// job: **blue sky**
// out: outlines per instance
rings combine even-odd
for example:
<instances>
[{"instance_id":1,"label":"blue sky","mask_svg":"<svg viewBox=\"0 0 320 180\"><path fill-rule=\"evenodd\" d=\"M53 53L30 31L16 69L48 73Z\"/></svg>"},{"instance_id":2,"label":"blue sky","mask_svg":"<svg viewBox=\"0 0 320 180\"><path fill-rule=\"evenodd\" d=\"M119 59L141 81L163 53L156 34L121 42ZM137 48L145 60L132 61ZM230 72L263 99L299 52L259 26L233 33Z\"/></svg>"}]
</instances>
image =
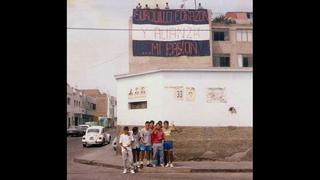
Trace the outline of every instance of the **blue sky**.
<instances>
[{"instance_id":1,"label":"blue sky","mask_svg":"<svg viewBox=\"0 0 320 180\"><path fill-rule=\"evenodd\" d=\"M67 80L70 85L80 88L97 88L116 96L116 82L113 76L115 74L127 73L128 69L128 31L89 31L73 30L67 29ZM140 2L144 5L146 2L150 5L152 0L67 0L67 27L114 28L128 28L128 20L133 8ZM202 6L213 11L214 15L218 15L230 11L252 11L252 0L197 0L197 3L201 2ZM184 2L181 0L154 0L160 5L168 2L171 8L177 8ZM194 8L194 0L187 0L185 4L187 8Z\"/></svg>"}]
</instances>

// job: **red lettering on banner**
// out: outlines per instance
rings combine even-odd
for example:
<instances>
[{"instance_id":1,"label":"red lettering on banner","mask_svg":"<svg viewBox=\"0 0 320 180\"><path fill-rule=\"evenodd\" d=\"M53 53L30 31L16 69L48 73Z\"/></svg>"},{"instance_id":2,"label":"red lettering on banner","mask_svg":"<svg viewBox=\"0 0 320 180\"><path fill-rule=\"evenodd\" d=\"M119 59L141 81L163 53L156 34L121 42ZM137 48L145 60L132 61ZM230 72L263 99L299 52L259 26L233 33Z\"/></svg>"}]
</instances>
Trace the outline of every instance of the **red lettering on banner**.
<instances>
[{"instance_id":1,"label":"red lettering on banner","mask_svg":"<svg viewBox=\"0 0 320 180\"><path fill-rule=\"evenodd\" d=\"M166 43L166 56L171 56L171 53L169 52L171 49L171 43Z\"/></svg>"},{"instance_id":2,"label":"red lettering on banner","mask_svg":"<svg viewBox=\"0 0 320 180\"><path fill-rule=\"evenodd\" d=\"M162 22L162 20L161 11L157 11L157 18L156 23L157 23L161 24Z\"/></svg>"},{"instance_id":3,"label":"red lettering on banner","mask_svg":"<svg viewBox=\"0 0 320 180\"><path fill-rule=\"evenodd\" d=\"M190 44L191 54L193 54L197 55L198 53L197 49L198 51L197 44L198 43L193 42L195 43L192 43Z\"/></svg>"},{"instance_id":4,"label":"red lettering on banner","mask_svg":"<svg viewBox=\"0 0 320 180\"><path fill-rule=\"evenodd\" d=\"M197 21L201 21L202 19L200 15L202 14L200 13L195 13L194 21L197 22Z\"/></svg>"},{"instance_id":5,"label":"red lettering on banner","mask_svg":"<svg viewBox=\"0 0 320 180\"><path fill-rule=\"evenodd\" d=\"M204 21L208 21L208 14L205 10L202 14L203 20Z\"/></svg>"},{"instance_id":6,"label":"red lettering on banner","mask_svg":"<svg viewBox=\"0 0 320 180\"><path fill-rule=\"evenodd\" d=\"M190 53L190 44L189 46L190 43L189 42L185 42L184 45L184 53L185 55L189 55Z\"/></svg>"},{"instance_id":7,"label":"red lettering on banner","mask_svg":"<svg viewBox=\"0 0 320 180\"><path fill-rule=\"evenodd\" d=\"M157 54L155 55L160 55L161 49L160 43L154 42L151 44L151 51L152 51L151 53L152 55Z\"/></svg>"},{"instance_id":8,"label":"red lettering on banner","mask_svg":"<svg viewBox=\"0 0 320 180\"><path fill-rule=\"evenodd\" d=\"M194 11L190 11L189 14L189 20L194 21L195 16L195 12ZM196 14L197 14L197 13L196 12Z\"/></svg>"},{"instance_id":9,"label":"red lettering on banner","mask_svg":"<svg viewBox=\"0 0 320 180\"><path fill-rule=\"evenodd\" d=\"M171 24L182 23L190 21L193 22L208 22L208 12L205 10L196 10L198 11L190 10L148 10L142 9L144 10L134 10L133 17L134 21L139 21L141 22L146 21L150 21L151 23L162 24Z\"/></svg>"},{"instance_id":10,"label":"red lettering on banner","mask_svg":"<svg viewBox=\"0 0 320 180\"><path fill-rule=\"evenodd\" d=\"M177 56L183 55L183 48L182 44L184 43L180 42L177 42L176 55Z\"/></svg>"}]
</instances>

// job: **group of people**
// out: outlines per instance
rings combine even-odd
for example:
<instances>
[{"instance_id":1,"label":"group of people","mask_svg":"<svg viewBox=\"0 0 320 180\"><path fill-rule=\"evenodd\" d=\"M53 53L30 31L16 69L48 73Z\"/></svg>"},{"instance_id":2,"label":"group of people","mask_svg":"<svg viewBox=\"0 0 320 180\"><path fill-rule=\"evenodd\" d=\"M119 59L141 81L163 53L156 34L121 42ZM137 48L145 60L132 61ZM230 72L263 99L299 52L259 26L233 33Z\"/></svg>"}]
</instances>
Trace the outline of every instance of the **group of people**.
<instances>
[{"instance_id":1,"label":"group of people","mask_svg":"<svg viewBox=\"0 0 320 180\"><path fill-rule=\"evenodd\" d=\"M173 167L173 140L171 132L177 131L174 124L170 127L168 121L164 121L162 125L162 121L158 121L155 126L153 120L145 122L145 126L139 130L138 127L133 127L131 132L126 125L123 129L123 133L120 135L119 144L121 148L124 169L123 173L127 173L128 169L130 169L130 172L133 173L140 168L143 168L144 166L151 167L161 166L162 167ZM146 158L147 162L145 165L144 158Z\"/></svg>"},{"instance_id":2,"label":"group of people","mask_svg":"<svg viewBox=\"0 0 320 180\"><path fill-rule=\"evenodd\" d=\"M138 3L138 6L137 4L136 9L142 9L142 7L140 3ZM200 2L198 5L198 9L204 9L201 4ZM167 1L166 4L165 8L166 10L170 9ZM148 5L149 4L145 4L144 10L145 9L150 9ZM157 3L156 6L154 9L160 9ZM180 8L184 8L184 4L183 3L180 7Z\"/></svg>"}]
</instances>

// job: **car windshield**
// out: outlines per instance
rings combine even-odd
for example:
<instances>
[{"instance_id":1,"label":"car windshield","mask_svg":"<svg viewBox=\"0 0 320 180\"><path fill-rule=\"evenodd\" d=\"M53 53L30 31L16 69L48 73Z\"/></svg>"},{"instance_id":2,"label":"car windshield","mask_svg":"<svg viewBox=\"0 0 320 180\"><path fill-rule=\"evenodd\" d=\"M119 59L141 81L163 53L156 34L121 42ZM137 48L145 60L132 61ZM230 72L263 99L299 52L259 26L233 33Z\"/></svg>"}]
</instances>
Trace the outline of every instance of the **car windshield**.
<instances>
[{"instance_id":1,"label":"car windshield","mask_svg":"<svg viewBox=\"0 0 320 180\"><path fill-rule=\"evenodd\" d=\"M88 129L87 133L99 133L99 129Z\"/></svg>"}]
</instances>

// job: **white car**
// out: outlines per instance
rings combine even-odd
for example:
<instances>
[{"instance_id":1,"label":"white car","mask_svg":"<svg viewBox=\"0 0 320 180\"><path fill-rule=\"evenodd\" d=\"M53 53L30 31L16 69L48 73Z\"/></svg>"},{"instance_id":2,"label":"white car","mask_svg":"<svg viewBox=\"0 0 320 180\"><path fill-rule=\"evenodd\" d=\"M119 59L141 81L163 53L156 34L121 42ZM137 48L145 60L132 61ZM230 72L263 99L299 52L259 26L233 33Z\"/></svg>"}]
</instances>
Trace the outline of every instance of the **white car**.
<instances>
[{"instance_id":1,"label":"white car","mask_svg":"<svg viewBox=\"0 0 320 180\"><path fill-rule=\"evenodd\" d=\"M101 146L107 143L108 145L111 141L111 135L105 132L105 128L101 126L91 126L86 130L86 134L84 135L82 139L83 147L87 147L89 145L101 145Z\"/></svg>"}]
</instances>

